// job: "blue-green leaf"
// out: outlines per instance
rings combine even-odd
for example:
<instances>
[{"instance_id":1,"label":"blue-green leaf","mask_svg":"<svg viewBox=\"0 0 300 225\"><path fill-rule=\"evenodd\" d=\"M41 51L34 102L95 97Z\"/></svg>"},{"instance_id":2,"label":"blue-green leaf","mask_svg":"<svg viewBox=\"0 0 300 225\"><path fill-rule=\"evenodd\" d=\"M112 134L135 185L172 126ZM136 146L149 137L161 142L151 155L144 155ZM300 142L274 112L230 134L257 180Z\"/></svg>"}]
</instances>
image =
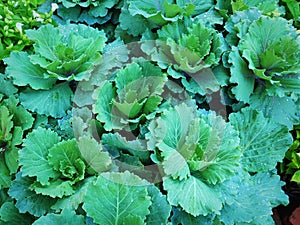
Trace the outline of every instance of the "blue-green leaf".
<instances>
[{"instance_id":1,"label":"blue-green leaf","mask_svg":"<svg viewBox=\"0 0 300 225\"><path fill-rule=\"evenodd\" d=\"M287 151L293 140L291 135L287 127L279 124L269 119L264 117L263 113L252 109L248 107L241 110L241 112L231 114L229 117L231 123L235 129L239 131L240 141L243 154L241 159L243 167L250 172L266 172L275 168L278 162L282 161L285 155L286 150Z\"/></svg>"},{"instance_id":2,"label":"blue-green leaf","mask_svg":"<svg viewBox=\"0 0 300 225\"><path fill-rule=\"evenodd\" d=\"M33 112L40 114L44 114L48 116L51 116L55 118L59 118L65 116L67 111L71 106L71 99L73 95L71 88L68 85L68 83L63 83L55 86L49 90L35 90L27 89L20 94L20 100L22 105L27 109Z\"/></svg>"}]
</instances>

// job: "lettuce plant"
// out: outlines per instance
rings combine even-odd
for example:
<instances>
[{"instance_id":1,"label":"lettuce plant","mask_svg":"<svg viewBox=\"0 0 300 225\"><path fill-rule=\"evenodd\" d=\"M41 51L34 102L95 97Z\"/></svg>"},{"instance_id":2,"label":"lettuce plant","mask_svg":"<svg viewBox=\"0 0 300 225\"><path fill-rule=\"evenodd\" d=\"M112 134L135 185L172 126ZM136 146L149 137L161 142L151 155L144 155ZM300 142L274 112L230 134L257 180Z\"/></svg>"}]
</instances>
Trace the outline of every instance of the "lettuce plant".
<instances>
[{"instance_id":1,"label":"lettuce plant","mask_svg":"<svg viewBox=\"0 0 300 225\"><path fill-rule=\"evenodd\" d=\"M264 86L268 95L281 97L288 96L294 92L299 93L299 55L300 51L299 44L299 35L296 29L286 19L279 17L272 18L263 16L259 17L251 21L243 23L243 30L238 33L239 40L237 47L233 46L232 51L229 55L229 61L232 65L230 69L233 76L229 79L233 83L237 83L237 86L233 87L232 90L238 100L249 102L249 98L254 90L255 84ZM236 25L237 30L240 27Z\"/></svg>"},{"instance_id":2,"label":"lettuce plant","mask_svg":"<svg viewBox=\"0 0 300 225\"><path fill-rule=\"evenodd\" d=\"M139 63L133 63L118 71L115 79L110 82L108 81L104 82L95 95L96 102L93 111L97 115L97 119L103 123L106 130L110 131L113 129L121 129L126 127L126 129L134 129L143 120L152 118L157 110L163 99L160 95L163 93L163 88L167 80L166 75L162 72L160 68L155 66L148 62L141 62Z\"/></svg>"},{"instance_id":3,"label":"lettuce plant","mask_svg":"<svg viewBox=\"0 0 300 225\"><path fill-rule=\"evenodd\" d=\"M220 59L222 53L222 49L223 45L221 37L214 29L206 27L200 23L192 24L192 21L187 21L185 24L184 21L180 21L176 23L169 24L163 27L157 32L159 40L166 42L166 44L170 49L170 53L166 57L171 56L175 57L170 59L169 58L169 62L174 64L175 69L183 71L187 73L195 73L205 68L211 67L217 64ZM163 55L159 57L164 57Z\"/></svg>"},{"instance_id":4,"label":"lettuce plant","mask_svg":"<svg viewBox=\"0 0 300 225\"><path fill-rule=\"evenodd\" d=\"M220 184L234 175L238 168L241 151L239 147L239 139L238 135L231 125L225 123L223 119L212 114L208 115L197 115L196 111L184 104L164 112L162 116L149 125L150 132L148 136L149 140L149 149L157 149L153 156L156 160L163 167L165 175L163 182L164 189L167 191L167 195L170 205L179 206L185 211L193 216L206 215L213 212L218 212L222 207L223 201L218 190ZM193 193L187 198L185 192ZM228 136L233 138L229 141Z\"/></svg>"},{"instance_id":5,"label":"lettuce plant","mask_svg":"<svg viewBox=\"0 0 300 225\"><path fill-rule=\"evenodd\" d=\"M101 61L101 52L105 44L106 38L104 32L85 25L69 24L56 27L49 24L42 27L36 30L27 30L26 32L29 38L34 41L34 53L30 54L25 52L13 52L10 57L4 60L7 65L6 72L7 76L12 78L14 84L20 87L27 87L21 94L22 104L28 109L34 112L41 114L49 115L56 118L64 116L71 105L71 98L73 94L68 82L73 80L78 81L86 80L90 77L94 67ZM31 96L39 96L37 101ZM45 101L45 99L52 102Z\"/></svg>"},{"instance_id":6,"label":"lettuce plant","mask_svg":"<svg viewBox=\"0 0 300 225\"><path fill-rule=\"evenodd\" d=\"M151 54L151 59L157 62L160 67L169 69L169 73L173 78L181 80L181 82L187 90L193 93L199 93L204 95L207 91L206 89L216 90L219 84L211 70L214 66L218 65L222 54L226 48L221 34L218 33L215 29L208 27L196 20L184 19L166 25L157 31L158 39L155 43L154 50L145 46L143 49L146 52Z\"/></svg>"},{"instance_id":7,"label":"lettuce plant","mask_svg":"<svg viewBox=\"0 0 300 225\"><path fill-rule=\"evenodd\" d=\"M56 27L51 25L47 25L35 30L27 30L26 33L29 38L34 41L34 53L30 54L22 52L12 54L9 58L4 61L8 64L7 71L8 75L12 76L16 85L23 86L29 84L34 89L46 89L52 86L56 80L74 80L78 81L88 79L94 66L101 58L100 50L102 52L106 38L104 32L84 25L67 24ZM17 71L13 70L14 63L17 63L23 60L26 64ZM33 76L29 76L25 74L26 70L28 71L32 70L35 71ZM37 86L33 85L35 80L40 80L41 85Z\"/></svg>"},{"instance_id":8,"label":"lettuce plant","mask_svg":"<svg viewBox=\"0 0 300 225\"><path fill-rule=\"evenodd\" d=\"M191 1L181 0L179 1L169 0L149 1L125 0L120 15L119 19L120 23L115 32L124 39L128 39L127 36L129 35L132 37L128 40L133 40L132 36L134 37L143 35L147 31L159 28L164 25L175 22L182 19L185 16L189 17L198 15L210 9L213 5L213 1L209 0L210 1L199 0Z\"/></svg>"}]
</instances>

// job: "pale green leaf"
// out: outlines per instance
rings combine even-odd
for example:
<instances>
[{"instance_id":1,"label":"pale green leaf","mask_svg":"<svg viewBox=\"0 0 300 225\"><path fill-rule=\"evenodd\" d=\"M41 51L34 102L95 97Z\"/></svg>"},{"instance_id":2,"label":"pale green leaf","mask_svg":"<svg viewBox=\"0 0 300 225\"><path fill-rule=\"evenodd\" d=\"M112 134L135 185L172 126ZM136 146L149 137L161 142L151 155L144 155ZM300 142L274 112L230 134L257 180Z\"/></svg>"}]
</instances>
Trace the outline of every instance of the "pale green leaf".
<instances>
[{"instance_id":1,"label":"pale green leaf","mask_svg":"<svg viewBox=\"0 0 300 225\"><path fill-rule=\"evenodd\" d=\"M285 19L281 17L273 17L275 18L267 17L263 17L253 22L249 27L248 32L240 43L239 46L241 51L248 49L251 52L256 54L256 57L265 52L270 46L273 47L272 44L281 38L289 36L294 38L297 37L296 29ZM253 61L253 65L258 65L259 58L249 58L247 57L248 62ZM280 45L275 47L280 48Z\"/></svg>"},{"instance_id":2,"label":"pale green leaf","mask_svg":"<svg viewBox=\"0 0 300 225\"><path fill-rule=\"evenodd\" d=\"M12 178L10 174L10 172L6 165L5 160L3 156L0 156L0 188L3 189L1 188L6 188L10 187Z\"/></svg>"},{"instance_id":3,"label":"pale green leaf","mask_svg":"<svg viewBox=\"0 0 300 225\"><path fill-rule=\"evenodd\" d=\"M103 50L106 39L104 32L86 25L80 24L72 24L68 23L66 24L55 27L49 24L36 30L27 30L26 32L30 38L35 41L34 47L35 49L35 54L30 55L30 59L32 63L40 66L46 69L49 74L53 77L55 77L60 80L77 80L75 81L87 80L90 76L93 68L93 64L98 64L101 56L99 51ZM55 37L49 35L49 33L53 33Z\"/></svg>"},{"instance_id":4,"label":"pale green leaf","mask_svg":"<svg viewBox=\"0 0 300 225\"><path fill-rule=\"evenodd\" d=\"M194 225L198 224L205 225L215 225L213 224L212 224L213 218L210 214L206 216L199 216L195 217L192 215L183 211L176 207L175 209L175 206L172 210L173 214L172 219L172 224L175 225Z\"/></svg>"},{"instance_id":5,"label":"pale green leaf","mask_svg":"<svg viewBox=\"0 0 300 225\"><path fill-rule=\"evenodd\" d=\"M193 15L197 15L200 14L200 15L205 12L213 6L214 2L213 0L177 0L176 3L178 5L182 7L183 6L188 5L186 4L191 4L195 6L195 9Z\"/></svg>"},{"instance_id":6,"label":"pale green leaf","mask_svg":"<svg viewBox=\"0 0 300 225\"><path fill-rule=\"evenodd\" d=\"M151 204L151 199L147 191L147 183L136 176L128 172L122 173L103 173L97 178L96 182L89 185L86 195L83 207L87 213L88 216L92 218L96 223L100 224L115 225L115 224L122 225L127 220L126 217L140 217L144 221L150 212L148 208Z\"/></svg>"},{"instance_id":7,"label":"pale green leaf","mask_svg":"<svg viewBox=\"0 0 300 225\"><path fill-rule=\"evenodd\" d=\"M204 95L208 93L212 93L218 91L220 87L220 85L215 75L211 69L212 68L205 68L193 74L188 74L188 79L182 79L182 83L186 90L192 93L197 94Z\"/></svg>"},{"instance_id":8,"label":"pale green leaf","mask_svg":"<svg viewBox=\"0 0 300 225\"><path fill-rule=\"evenodd\" d=\"M135 37L144 33L147 28L149 28L150 29L155 27L155 24L152 23L145 18L141 15L138 15L132 16L128 10L127 7L122 7L119 19L120 23L119 27L117 28L116 32L118 32L118 28L122 30L127 32L129 34L135 36ZM122 34L120 30L118 34L121 38L122 36ZM132 38L129 39L132 40Z\"/></svg>"},{"instance_id":9,"label":"pale green leaf","mask_svg":"<svg viewBox=\"0 0 300 225\"><path fill-rule=\"evenodd\" d=\"M74 189L75 193L69 196L67 196L57 200L57 201L53 206L52 204L51 209L53 209L57 211L68 208L71 209L76 210L80 204L84 202L84 200L86 193L88 185L93 181L94 177L88 177L90 178L85 178L82 182L78 183Z\"/></svg>"},{"instance_id":10,"label":"pale green leaf","mask_svg":"<svg viewBox=\"0 0 300 225\"><path fill-rule=\"evenodd\" d=\"M180 206L186 212L194 216L197 216L201 215L205 216L213 212L217 213L221 210L223 202L221 198L220 190L218 186L211 186L206 184L199 179L192 176L184 180L180 181L169 178L164 178L163 182L163 186L167 193L167 198L170 204L174 206Z\"/></svg>"},{"instance_id":11,"label":"pale green leaf","mask_svg":"<svg viewBox=\"0 0 300 225\"><path fill-rule=\"evenodd\" d=\"M250 98L250 107L254 109L262 111L264 115L266 118L270 118L275 121L281 124L286 126L291 130L293 127L293 125L298 123L300 119L297 115L297 105L295 101L290 97L269 96L263 88L257 88L254 93Z\"/></svg>"},{"instance_id":12,"label":"pale green leaf","mask_svg":"<svg viewBox=\"0 0 300 225\"><path fill-rule=\"evenodd\" d=\"M149 96L146 102L143 107L143 111L146 115L147 114L154 112L159 106L163 100L163 98L159 96L157 96L151 95L153 96Z\"/></svg>"},{"instance_id":13,"label":"pale green leaf","mask_svg":"<svg viewBox=\"0 0 300 225\"><path fill-rule=\"evenodd\" d=\"M141 225L146 225L141 217L134 215L129 215L127 216L126 216L122 222L122 225L132 224Z\"/></svg>"},{"instance_id":14,"label":"pale green leaf","mask_svg":"<svg viewBox=\"0 0 300 225\"><path fill-rule=\"evenodd\" d=\"M158 158L162 157L162 163L165 173L171 176L175 179L183 179L188 177L191 171L201 176L207 182L214 184L225 180L233 175L239 164L241 153L239 146L239 141L237 132L230 125L225 122L223 118L212 113L208 115L197 115L198 113L195 109L185 104L181 104L172 109L166 111L155 121L151 123L149 128L150 134L147 134L147 139L149 139L149 145L155 145L161 152L155 151Z\"/></svg>"},{"instance_id":15,"label":"pale green leaf","mask_svg":"<svg viewBox=\"0 0 300 225\"><path fill-rule=\"evenodd\" d=\"M23 129L21 130L27 130L31 128L33 124L34 120L33 116L21 105L19 105L19 102L15 97L11 96L10 98L5 101L9 110L12 115L13 113L13 117L12 119L14 123L14 126L19 126Z\"/></svg>"},{"instance_id":16,"label":"pale green leaf","mask_svg":"<svg viewBox=\"0 0 300 225\"><path fill-rule=\"evenodd\" d=\"M144 142L138 139L130 140L131 141L126 140L126 135L125 137L120 135L120 133L109 133L107 134L103 134L102 137L102 141L103 145L107 145L110 147L114 147L119 149L123 149L130 152L131 154L140 158L141 159L147 160L149 157L150 152L148 151ZM130 134L128 135L134 135L132 134L128 133Z\"/></svg>"},{"instance_id":17,"label":"pale green leaf","mask_svg":"<svg viewBox=\"0 0 300 225\"><path fill-rule=\"evenodd\" d=\"M191 77L203 69L217 65L225 48L223 37L217 33L214 29L205 26L201 23L196 23L192 20L186 18L182 21L176 21L176 22L167 24L157 31L159 38L157 50L152 56L152 59L157 62L163 68L166 64L170 66L173 65L175 69L187 73L187 75Z\"/></svg>"},{"instance_id":18,"label":"pale green leaf","mask_svg":"<svg viewBox=\"0 0 300 225\"><path fill-rule=\"evenodd\" d=\"M32 88L36 90L41 89L47 89L51 88L56 81L56 79L54 78L47 77L47 71L39 66L31 63L27 53L25 52L12 52L12 53L9 58L8 58L4 60L7 65L6 74L7 72L8 76L13 78L13 83L18 86L25 86L29 85Z\"/></svg>"},{"instance_id":19,"label":"pale green leaf","mask_svg":"<svg viewBox=\"0 0 300 225\"><path fill-rule=\"evenodd\" d=\"M118 95L124 96L125 95L124 90L128 90L128 85L137 80L142 78L142 69L137 63L133 63L123 69L119 70L116 79L116 86ZM123 92L124 94L122 94Z\"/></svg>"},{"instance_id":20,"label":"pale green leaf","mask_svg":"<svg viewBox=\"0 0 300 225\"><path fill-rule=\"evenodd\" d=\"M235 171L237 170L240 163L241 151L239 144L240 142L237 131L221 117L210 114L208 117L211 128L207 134L205 129L203 130L200 128L200 139L199 143L204 151L202 157L200 161L203 165L199 172L204 178L207 182L214 184L218 182L222 182L227 179L234 175ZM206 126L200 122L200 127Z\"/></svg>"},{"instance_id":21,"label":"pale green leaf","mask_svg":"<svg viewBox=\"0 0 300 225\"><path fill-rule=\"evenodd\" d=\"M55 145L50 149L49 148L48 160L49 164L53 167L54 170L61 172L62 176L65 178L72 180L74 182L80 181L80 180L84 179L85 169L85 165L81 158L81 155L75 139L71 139L73 140L69 140L63 141Z\"/></svg>"},{"instance_id":22,"label":"pale green leaf","mask_svg":"<svg viewBox=\"0 0 300 225\"><path fill-rule=\"evenodd\" d=\"M173 2L172 1L168 1L160 0L155 2L142 0L142 1L131 0L129 6L129 10L130 14L134 16L137 15L141 15L146 18L161 26L162 25L166 24L168 22L174 22L178 20L183 17L183 15L187 14L187 12L189 16L193 11L195 7L194 5L183 5L172 4Z\"/></svg>"},{"instance_id":23,"label":"pale green leaf","mask_svg":"<svg viewBox=\"0 0 300 225\"><path fill-rule=\"evenodd\" d=\"M84 136L79 138L78 143L78 147L80 151L82 157L85 161L87 163L88 167L87 169L90 174L93 174L106 171L111 167L112 161L110 157L108 152L102 151L104 150L101 144L99 143L94 139L87 136Z\"/></svg>"},{"instance_id":24,"label":"pale green leaf","mask_svg":"<svg viewBox=\"0 0 300 225\"><path fill-rule=\"evenodd\" d=\"M297 183L300 184L300 170L299 170L295 172L292 177L291 180L292 181Z\"/></svg>"},{"instance_id":25,"label":"pale green leaf","mask_svg":"<svg viewBox=\"0 0 300 225\"><path fill-rule=\"evenodd\" d=\"M13 132L12 141L11 139L11 144L12 148L16 147L16 149L18 145L22 144L23 140L23 136L24 130L22 130L22 128L18 126L15 126Z\"/></svg>"},{"instance_id":26,"label":"pale green leaf","mask_svg":"<svg viewBox=\"0 0 300 225\"><path fill-rule=\"evenodd\" d=\"M1 105L3 106L0 106L0 141L1 147L4 143L4 147L5 146L7 142L11 140L12 136L12 132L11 132L14 125L12 120L13 116L14 115L11 115L8 109L5 105Z\"/></svg>"},{"instance_id":27,"label":"pale green leaf","mask_svg":"<svg viewBox=\"0 0 300 225\"><path fill-rule=\"evenodd\" d=\"M69 196L75 193L74 189L73 191L72 182L70 181L64 181L60 179L56 179L58 180L51 181L50 184L46 185L42 185L38 182L34 182L29 188L34 191L38 194L40 194L52 197L53 198L57 198L55 197L61 198L65 196Z\"/></svg>"},{"instance_id":28,"label":"pale green leaf","mask_svg":"<svg viewBox=\"0 0 300 225\"><path fill-rule=\"evenodd\" d=\"M264 80L269 85L275 85L280 81L276 81L276 76L282 76L290 73L295 74L299 73L299 60L300 50L299 43L297 39L298 35L296 28L292 26L292 23L282 17L268 17L262 16L262 17L250 24L247 33L240 42L238 46L239 50L242 52L242 56L248 61L248 66L258 78Z\"/></svg>"},{"instance_id":29,"label":"pale green leaf","mask_svg":"<svg viewBox=\"0 0 300 225\"><path fill-rule=\"evenodd\" d=\"M10 149L5 151L4 154L5 161L6 165L10 172L10 175L14 174L18 171L19 167L19 148L18 148L14 146ZM19 130L21 131L21 129L16 129Z\"/></svg>"},{"instance_id":30,"label":"pale green leaf","mask_svg":"<svg viewBox=\"0 0 300 225\"><path fill-rule=\"evenodd\" d=\"M165 111L162 115L157 121L158 126L157 130L152 131L155 137L159 140L163 140L164 143L170 147L179 150L186 137L189 130L189 127L196 117L196 110L190 107L185 104L181 104L172 109Z\"/></svg>"},{"instance_id":31,"label":"pale green leaf","mask_svg":"<svg viewBox=\"0 0 300 225\"><path fill-rule=\"evenodd\" d=\"M0 92L1 93L7 96L11 96L19 90L13 85L13 84L12 80L7 78L7 76L0 73L0 85L1 89Z\"/></svg>"},{"instance_id":32,"label":"pale green leaf","mask_svg":"<svg viewBox=\"0 0 300 225\"><path fill-rule=\"evenodd\" d=\"M49 130L39 127L28 134L26 138L23 143L24 147L19 152L19 161L21 169L23 176L28 176L32 177L35 176L40 183L45 185L49 183L49 178L57 178L58 174L50 165L48 161L48 157L49 149L59 142L60 140L59 136L55 133L53 131Z\"/></svg>"},{"instance_id":33,"label":"pale green leaf","mask_svg":"<svg viewBox=\"0 0 300 225\"><path fill-rule=\"evenodd\" d=\"M34 47L35 51L48 60L54 61L58 60L55 52L56 45L57 46L61 43L63 36L60 34L58 29L54 29L54 25L48 24L46 25L41 27L40 29L36 30L28 30L26 31L26 35L31 39L35 41Z\"/></svg>"},{"instance_id":34,"label":"pale green leaf","mask_svg":"<svg viewBox=\"0 0 300 225\"><path fill-rule=\"evenodd\" d=\"M121 103L114 101L113 100L113 105L121 112L126 119L132 119L138 116L140 113L142 109L144 104L146 101L146 99L144 99L141 103L136 100L132 103L125 102Z\"/></svg>"},{"instance_id":35,"label":"pale green leaf","mask_svg":"<svg viewBox=\"0 0 300 225\"><path fill-rule=\"evenodd\" d=\"M113 129L120 127L120 126L117 121L118 121L118 116L116 111L112 105L113 100L116 96L116 91L115 89L110 82L104 82L100 88L99 92L98 93L96 92L97 95L95 96L96 102L93 106L93 112L98 114L97 117L98 120L104 123L104 127L107 131L111 131Z\"/></svg>"},{"instance_id":36,"label":"pale green leaf","mask_svg":"<svg viewBox=\"0 0 300 225\"><path fill-rule=\"evenodd\" d=\"M190 170L186 160L177 150L169 147L169 146L162 143L159 147L163 151L162 153L162 157L163 155L164 159L162 163L166 175L171 175L174 179L178 179L181 180L189 176L190 176Z\"/></svg>"}]
</instances>

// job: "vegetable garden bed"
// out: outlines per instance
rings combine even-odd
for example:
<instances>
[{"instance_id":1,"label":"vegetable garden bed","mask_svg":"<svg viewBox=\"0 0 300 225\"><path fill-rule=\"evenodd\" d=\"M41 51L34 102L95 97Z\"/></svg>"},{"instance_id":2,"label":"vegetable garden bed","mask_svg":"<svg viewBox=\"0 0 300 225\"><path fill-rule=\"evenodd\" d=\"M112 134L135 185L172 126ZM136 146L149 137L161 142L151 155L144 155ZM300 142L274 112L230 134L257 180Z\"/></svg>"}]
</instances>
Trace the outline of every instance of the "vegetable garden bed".
<instances>
[{"instance_id":1,"label":"vegetable garden bed","mask_svg":"<svg viewBox=\"0 0 300 225\"><path fill-rule=\"evenodd\" d=\"M90 0L86 1L64 0L0 0L0 7L0 190L0 224L71 224L129 225L133 224L160 225L184 225L203 224L208 225L281 224L298 223L300 204L295 194L300 182L300 18L299 2L295 0L234 0L156 0Z\"/></svg>"}]
</instances>

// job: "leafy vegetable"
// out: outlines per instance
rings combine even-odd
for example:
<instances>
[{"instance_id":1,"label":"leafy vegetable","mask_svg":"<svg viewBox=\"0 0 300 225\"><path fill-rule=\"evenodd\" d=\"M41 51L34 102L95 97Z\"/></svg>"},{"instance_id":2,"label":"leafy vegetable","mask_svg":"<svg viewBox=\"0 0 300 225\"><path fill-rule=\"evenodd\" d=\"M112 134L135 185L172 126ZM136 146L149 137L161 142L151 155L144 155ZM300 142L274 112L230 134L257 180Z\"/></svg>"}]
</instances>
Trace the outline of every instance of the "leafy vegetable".
<instances>
[{"instance_id":1,"label":"leafy vegetable","mask_svg":"<svg viewBox=\"0 0 300 225\"><path fill-rule=\"evenodd\" d=\"M172 205L179 205L187 212L195 216L202 215L206 215L211 212L218 212L222 207L222 201L219 194L219 191L212 186L222 182L233 176L238 167L240 155L240 149L238 148L239 140L234 129L221 118L211 114L207 116L199 117L194 109L183 104L164 112L161 117L151 123L149 129L151 134L148 138L153 142L151 148L158 148L161 152L155 154L157 158L162 158L161 162L165 173L170 177L163 179L164 187L168 192L168 199ZM190 189L192 194L189 199L185 194ZM232 138L229 142L228 136Z\"/></svg>"},{"instance_id":2,"label":"leafy vegetable","mask_svg":"<svg viewBox=\"0 0 300 225\"><path fill-rule=\"evenodd\" d=\"M104 128L109 131L113 129L119 129L128 126L128 123L137 124L144 118L151 115L162 102L162 97L160 97L163 91L163 87L166 81L166 75L157 67L148 62L142 62L140 63L133 63L118 71L115 80L115 86L109 81L104 82L95 96L96 101L93 112L98 114L97 119L104 123Z\"/></svg>"},{"instance_id":3,"label":"leafy vegetable","mask_svg":"<svg viewBox=\"0 0 300 225\"><path fill-rule=\"evenodd\" d=\"M262 11L264 15L274 16L278 16L284 14L284 8L281 6L279 6L279 1L277 0L272 0L262 1L264 2L257 0L252 1L248 0L238 0L236 1L232 1L232 5L233 11L237 11L246 10L252 7L256 7L261 11Z\"/></svg>"},{"instance_id":4,"label":"leafy vegetable","mask_svg":"<svg viewBox=\"0 0 300 225\"><path fill-rule=\"evenodd\" d=\"M26 31L27 36L31 39L35 41L34 48L36 54L29 56L31 63L39 66L47 70L49 76L54 77L60 80L83 80L89 78L92 67L101 57L99 52L103 49L106 38L104 32L84 25L66 24L68 25L63 25L56 28L51 25L44 26L37 30L30 30Z\"/></svg>"},{"instance_id":5,"label":"leafy vegetable","mask_svg":"<svg viewBox=\"0 0 300 225\"><path fill-rule=\"evenodd\" d=\"M219 86L218 82L215 77L208 68L212 68L213 66L217 65L225 48L222 36L213 29L205 26L199 21L195 20L194 22L188 19L184 19L166 25L157 31L158 39L155 43L154 50L149 50L153 53L151 57L153 61L156 61L161 68L165 68L169 67L169 74L176 79L180 79L184 87L189 91L193 93L199 93L204 95L208 91L207 89L214 91L218 90ZM146 47L143 48L145 52L149 53Z\"/></svg>"},{"instance_id":6,"label":"leafy vegetable","mask_svg":"<svg viewBox=\"0 0 300 225\"><path fill-rule=\"evenodd\" d=\"M172 63L176 65L175 68L186 72L187 73L195 73L203 69L217 64L223 51L222 50L223 45L222 44L221 38L214 29L208 28L204 26L200 23L196 24L192 24L192 21L187 20L184 24L182 20L175 23L167 25L161 28L158 32L158 36L160 40L166 42L166 46L170 49L168 54L174 57L170 58L167 62L163 61L157 61L163 63ZM163 53L162 56L158 55L161 57L165 57ZM171 57L167 55L166 58Z\"/></svg>"},{"instance_id":7,"label":"leafy vegetable","mask_svg":"<svg viewBox=\"0 0 300 225\"><path fill-rule=\"evenodd\" d=\"M23 107L18 105L18 100L12 96L12 97L3 100L0 104L0 145L1 151L0 160L1 172L0 187L8 188L11 183L12 177L18 170L18 153L22 140L24 132L32 127L33 123L33 118L30 113L23 108Z\"/></svg>"},{"instance_id":8,"label":"leafy vegetable","mask_svg":"<svg viewBox=\"0 0 300 225\"><path fill-rule=\"evenodd\" d=\"M299 92L298 88L297 88L299 80L299 61L299 40L297 31L288 21L282 18L273 18L261 16L259 19L255 20L251 23L246 24L247 34L239 34L240 38L242 38L237 47L233 47L229 57L229 62L232 63L231 71L233 75L230 81L238 84L233 89L233 93L235 94L237 99L245 102L249 102L249 97L253 92L255 83L266 86L266 90L268 95L281 97L290 95L293 91ZM276 29L270 29L270 27L276 27Z\"/></svg>"},{"instance_id":9,"label":"leafy vegetable","mask_svg":"<svg viewBox=\"0 0 300 225\"><path fill-rule=\"evenodd\" d=\"M37 180L42 184L49 184L49 178L56 178L58 175L56 171L49 165L47 157L49 149L55 144L57 144L60 140L59 136L55 133L49 130L41 129L43 128L38 128L38 129L29 134L24 142L24 146L25 148L20 151L20 165L22 166L21 171L22 171L22 175L27 176L31 176L31 177L35 176ZM38 170L35 168L39 168Z\"/></svg>"},{"instance_id":10,"label":"leafy vegetable","mask_svg":"<svg viewBox=\"0 0 300 225\"><path fill-rule=\"evenodd\" d=\"M9 189L8 193L12 198L16 199L16 203L15 205L18 209L20 213L25 213L27 212L34 216L39 217L43 215L48 212L51 212L50 207L54 204L56 200L50 197L37 194L33 191L29 189L29 187L33 181L33 179L28 177L23 177L21 173L16 174L16 178L13 182Z\"/></svg>"},{"instance_id":11,"label":"leafy vegetable","mask_svg":"<svg viewBox=\"0 0 300 225\"><path fill-rule=\"evenodd\" d=\"M216 0L176 0L141 1L131 0L105 0L101 1L55 0L14 1L4 0L0 4L0 152L0 224L69 224L96 224L187 225L195 224L216 225L274 224L272 216L274 207L290 203L286 192L293 192L292 187L299 185L299 125L300 121L299 2L292 0Z\"/></svg>"},{"instance_id":12,"label":"leafy vegetable","mask_svg":"<svg viewBox=\"0 0 300 225\"><path fill-rule=\"evenodd\" d=\"M27 225L32 224L33 218L32 218L26 214L20 214L18 210L15 206L13 202L6 202L1 206L0 211L0 216L1 214L0 221L2 223L9 223L14 225L21 224Z\"/></svg>"}]
</instances>

